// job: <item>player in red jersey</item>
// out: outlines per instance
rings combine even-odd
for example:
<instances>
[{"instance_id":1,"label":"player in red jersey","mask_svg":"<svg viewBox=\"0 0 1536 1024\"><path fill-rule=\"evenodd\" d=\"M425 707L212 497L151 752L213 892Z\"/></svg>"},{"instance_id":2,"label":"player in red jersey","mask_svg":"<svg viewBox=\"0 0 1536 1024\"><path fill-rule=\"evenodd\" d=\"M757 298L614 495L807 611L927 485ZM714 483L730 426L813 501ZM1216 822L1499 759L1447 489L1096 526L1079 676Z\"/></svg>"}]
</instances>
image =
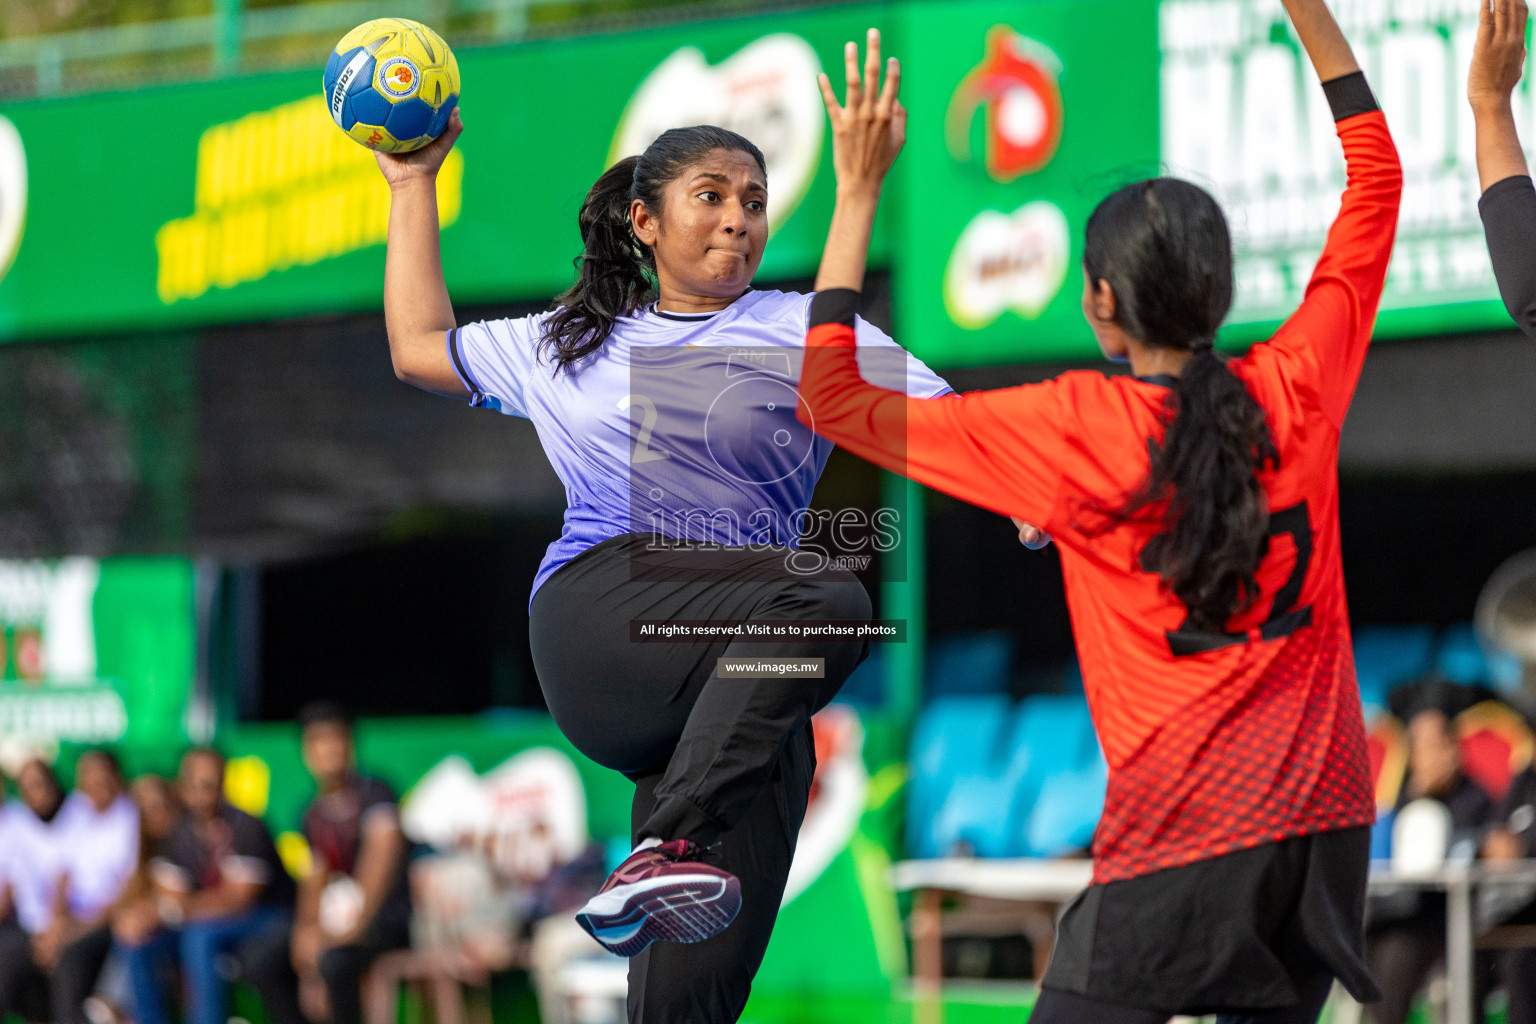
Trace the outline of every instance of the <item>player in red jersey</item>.
<instances>
[{"instance_id":1,"label":"player in red jersey","mask_svg":"<svg viewBox=\"0 0 1536 1024\"><path fill-rule=\"evenodd\" d=\"M1033 1021L1157 1022L1177 1013L1218 1013L1233 1021L1314 1021L1335 977L1362 1000L1376 997L1361 957L1372 796L1341 569L1336 465L1339 435L1368 345L1393 243L1402 176L1388 126L1324 0L1284 0L1333 110L1347 165L1348 187L1301 307L1271 339L1228 362L1212 350L1234 289L1228 224L1212 197L1190 184L1166 178L1132 184L1103 200L1086 230L1084 312L1107 357L1129 362L1133 377L1074 372L1040 384L923 401L878 388L860 378L851 326L880 185L905 136L894 61L880 91L878 37L873 35L862 83L850 43L846 108L821 81L833 125L839 199L813 302L799 411L806 425L874 463L1049 533L1058 544L1089 704L1110 769L1106 807L1094 840L1095 882L1063 915Z\"/></svg>"}]
</instances>

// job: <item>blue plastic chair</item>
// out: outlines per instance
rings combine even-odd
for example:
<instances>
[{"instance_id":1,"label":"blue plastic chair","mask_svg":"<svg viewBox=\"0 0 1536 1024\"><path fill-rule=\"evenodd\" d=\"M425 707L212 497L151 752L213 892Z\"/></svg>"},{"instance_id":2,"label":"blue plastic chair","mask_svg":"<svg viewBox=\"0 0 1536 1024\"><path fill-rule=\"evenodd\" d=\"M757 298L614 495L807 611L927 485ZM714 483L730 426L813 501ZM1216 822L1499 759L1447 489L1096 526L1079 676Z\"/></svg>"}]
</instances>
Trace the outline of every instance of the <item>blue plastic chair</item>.
<instances>
[{"instance_id":1,"label":"blue plastic chair","mask_svg":"<svg viewBox=\"0 0 1536 1024\"><path fill-rule=\"evenodd\" d=\"M1370 839L1370 859L1375 860L1390 861L1392 850L1392 834L1396 811L1378 812L1378 819L1372 827Z\"/></svg>"},{"instance_id":2,"label":"blue plastic chair","mask_svg":"<svg viewBox=\"0 0 1536 1024\"><path fill-rule=\"evenodd\" d=\"M1005 772L999 775L968 773L955 778L932 820L930 834L935 856L951 855L962 845L975 855L985 857L1001 857L1011 855L1016 844L1011 832L1014 816L1010 811L1016 804L1017 779Z\"/></svg>"},{"instance_id":3,"label":"blue plastic chair","mask_svg":"<svg viewBox=\"0 0 1536 1024\"><path fill-rule=\"evenodd\" d=\"M1006 742L996 761L981 768L954 775L934 814L929 836L937 855L949 854L961 843L982 857L1019 856L1025 851L1022 838L1027 816L1043 783L1055 773L1070 772L1084 763L1090 750L1096 751L1085 700L1060 696L1032 696L1019 704L1006 731Z\"/></svg>"},{"instance_id":4,"label":"blue plastic chair","mask_svg":"<svg viewBox=\"0 0 1536 1024\"><path fill-rule=\"evenodd\" d=\"M908 791L907 846L916 857L935 857L947 852L948 846L934 831L936 816L960 777L990 777L1009 705L1002 695L939 698L926 706L919 714L909 747L910 781Z\"/></svg>"},{"instance_id":5,"label":"blue plastic chair","mask_svg":"<svg viewBox=\"0 0 1536 1024\"><path fill-rule=\"evenodd\" d=\"M1101 758L1087 767L1054 775L1044 781L1029 813L1023 835L1023 856L1059 857L1088 848L1102 813L1107 785L1107 766Z\"/></svg>"},{"instance_id":6,"label":"blue plastic chair","mask_svg":"<svg viewBox=\"0 0 1536 1024\"><path fill-rule=\"evenodd\" d=\"M1085 698L1073 696L1037 695L1025 699L1019 706L1008 738L1006 762L1000 777L1006 780L1007 804L999 807L996 813L1003 822L1006 839L997 856L1030 856L1026 834L1028 822L1043 786L1053 777L1083 770L1101 758Z\"/></svg>"},{"instance_id":7,"label":"blue plastic chair","mask_svg":"<svg viewBox=\"0 0 1536 1024\"><path fill-rule=\"evenodd\" d=\"M1398 685L1419 678L1430 668L1435 639L1432 627L1425 625L1363 627L1354 633L1354 654L1362 701L1369 704L1386 706L1388 693Z\"/></svg>"},{"instance_id":8,"label":"blue plastic chair","mask_svg":"<svg viewBox=\"0 0 1536 1024\"><path fill-rule=\"evenodd\" d=\"M1041 779L1055 771L1085 767L1098 753L1097 741L1085 698L1072 696L1036 695L1024 699L1020 704L1009 740L1009 757L1026 759L1031 765L1030 772Z\"/></svg>"},{"instance_id":9,"label":"blue plastic chair","mask_svg":"<svg viewBox=\"0 0 1536 1024\"><path fill-rule=\"evenodd\" d=\"M955 778L931 825L931 837L938 855L950 854L962 846L980 857L1059 857L1088 847L1102 812L1107 782L1107 767L1100 761L1087 767L1057 772L1040 781L1025 800L1023 789L1027 781L1011 771L996 775L966 775Z\"/></svg>"}]
</instances>

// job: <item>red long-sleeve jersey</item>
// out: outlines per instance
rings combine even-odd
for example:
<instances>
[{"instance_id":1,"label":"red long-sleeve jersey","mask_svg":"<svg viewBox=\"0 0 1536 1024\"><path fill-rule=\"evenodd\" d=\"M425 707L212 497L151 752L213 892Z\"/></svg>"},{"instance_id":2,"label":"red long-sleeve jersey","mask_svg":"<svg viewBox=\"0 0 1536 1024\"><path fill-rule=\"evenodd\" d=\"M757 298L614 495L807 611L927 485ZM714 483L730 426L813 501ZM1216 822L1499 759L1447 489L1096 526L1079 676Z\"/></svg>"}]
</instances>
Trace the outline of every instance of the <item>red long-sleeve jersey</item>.
<instances>
[{"instance_id":1,"label":"red long-sleeve jersey","mask_svg":"<svg viewBox=\"0 0 1536 1024\"><path fill-rule=\"evenodd\" d=\"M1141 520L1108 526L1096 509L1117 508L1149 478L1149 441L1164 438L1166 386L1152 381L1077 371L1040 384L922 401L863 382L855 361L853 329L841 323L812 324L800 387L802 420L818 432L874 463L997 513L1020 517L1049 531L1058 545L1087 698L1110 771L1105 809L1094 840L1095 881L1124 879L1297 835L1370 824L1375 812L1352 653L1340 552L1337 469L1339 435L1369 343L1394 238L1402 182L1397 155L1382 113L1372 108L1338 122L1349 176L1341 207L1300 308L1271 339L1228 364L1266 412L1280 463L1258 477L1271 509L1271 544L1257 574L1262 597L1215 635L1186 631L1187 610L1156 574L1142 570L1139 555L1160 527Z\"/></svg>"}]
</instances>

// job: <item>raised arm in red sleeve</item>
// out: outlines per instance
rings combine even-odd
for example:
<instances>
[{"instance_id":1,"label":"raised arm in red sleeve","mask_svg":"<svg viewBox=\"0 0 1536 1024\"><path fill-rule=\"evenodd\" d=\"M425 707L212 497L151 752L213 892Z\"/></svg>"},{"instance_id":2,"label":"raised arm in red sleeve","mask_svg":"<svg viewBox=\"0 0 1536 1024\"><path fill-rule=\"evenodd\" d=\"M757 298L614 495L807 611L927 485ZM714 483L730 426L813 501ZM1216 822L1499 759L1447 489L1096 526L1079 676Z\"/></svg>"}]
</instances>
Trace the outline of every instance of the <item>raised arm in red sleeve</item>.
<instances>
[{"instance_id":1,"label":"raised arm in red sleeve","mask_svg":"<svg viewBox=\"0 0 1536 1024\"><path fill-rule=\"evenodd\" d=\"M813 302L800 388L799 419L818 433L868 461L986 509L1048 527L1055 505L1059 481L1054 454L1061 442L1063 414L1055 382L920 400L866 383L857 366L852 320L858 293L835 289L819 293Z\"/></svg>"},{"instance_id":2,"label":"raised arm in red sleeve","mask_svg":"<svg viewBox=\"0 0 1536 1024\"><path fill-rule=\"evenodd\" d=\"M1291 378L1311 383L1326 414L1335 427L1341 427L1354 392L1372 334L1394 242L1402 187L1401 167L1386 121L1362 75L1355 73L1324 84L1344 150L1348 181L1340 209L1308 286L1304 302L1267 345L1292 366Z\"/></svg>"}]
</instances>

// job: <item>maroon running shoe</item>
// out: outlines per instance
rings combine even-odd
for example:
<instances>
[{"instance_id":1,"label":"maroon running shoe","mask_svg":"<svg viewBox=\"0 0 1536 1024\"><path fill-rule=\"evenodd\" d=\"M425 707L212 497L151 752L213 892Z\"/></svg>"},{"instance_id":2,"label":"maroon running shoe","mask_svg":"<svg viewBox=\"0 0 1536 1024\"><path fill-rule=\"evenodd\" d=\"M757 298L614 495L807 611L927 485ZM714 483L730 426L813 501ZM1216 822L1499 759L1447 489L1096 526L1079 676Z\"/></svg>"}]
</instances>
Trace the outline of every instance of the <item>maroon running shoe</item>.
<instances>
[{"instance_id":1,"label":"maroon running shoe","mask_svg":"<svg viewBox=\"0 0 1536 1024\"><path fill-rule=\"evenodd\" d=\"M699 942L722 932L735 918L741 907L740 884L734 875L699 861L700 848L689 840L673 840L632 853L609 877L603 887L576 915L577 922L606 948L623 957L633 957L657 940L687 943Z\"/></svg>"}]
</instances>

